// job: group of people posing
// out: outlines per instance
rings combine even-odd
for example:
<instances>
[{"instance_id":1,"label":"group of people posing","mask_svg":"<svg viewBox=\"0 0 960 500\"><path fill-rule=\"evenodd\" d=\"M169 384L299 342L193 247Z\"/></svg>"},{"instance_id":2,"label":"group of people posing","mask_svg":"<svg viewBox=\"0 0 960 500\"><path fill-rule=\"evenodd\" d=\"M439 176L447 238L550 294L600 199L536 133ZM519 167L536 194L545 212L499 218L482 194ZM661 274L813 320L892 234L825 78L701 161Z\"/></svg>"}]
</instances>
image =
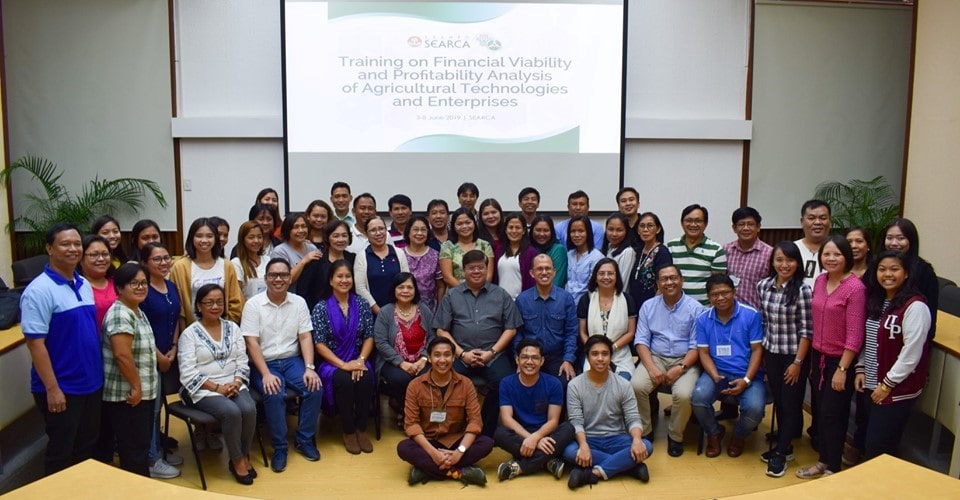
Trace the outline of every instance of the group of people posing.
<instances>
[{"instance_id":1,"label":"group of people posing","mask_svg":"<svg viewBox=\"0 0 960 500\"><path fill-rule=\"evenodd\" d=\"M451 213L444 200L430 200L423 215L413 213L411 198L401 194L389 198L389 227L368 192L354 197L348 184L336 182L329 197L280 219L276 191L261 190L229 253L230 224L218 217L196 219L185 236L185 254L175 260L160 242L159 226L148 219L135 223L125 250L116 219L98 218L87 237L66 223L49 228L46 240L50 263L22 294L22 326L33 361L31 390L46 421L48 474L93 455L110 463L117 450L122 469L159 478L177 477L179 460L159 431L159 408L164 395L180 392L182 401L216 417L220 429L200 427L194 439L201 445L229 451L229 472L243 485L258 477L249 458L260 399L273 447L271 470L282 473L288 461L287 412L292 403L299 416L292 447L308 461L321 458L314 439L321 412L339 417L345 450L355 455L374 451L366 429L374 397L384 391L407 438L397 445L398 456L411 464L410 485L447 477L483 486L487 475L476 465L496 444L514 456L496 469L500 481L545 469L559 479L569 470L568 487L577 489L624 473L647 482L659 391L672 394L666 452L675 458L684 452L684 428L693 414L707 435L706 456L719 456L725 431L713 408L718 399L740 415L725 449L730 457L742 455L746 438L762 421L769 383L781 425L773 448L761 455L770 476L783 476L803 426L802 405L807 380L812 388L813 425L808 431L821 460L796 472L808 479L840 471L841 462L895 452L906 418L926 379L927 344L934 331L938 287L932 267L918 256L918 231L908 219L896 219L885 229L875 256L866 229L850 228L845 237L830 235L830 205L813 199L800 209L804 238L771 246L759 240L761 215L750 206L732 214L733 241L722 245L706 237L708 209L694 203L681 211L682 236L667 241L658 215L639 211L639 194L629 186L617 193L618 210L601 224L589 218L589 196L580 190L568 196L569 219L558 222L538 212L540 193L532 187L518 193L518 213L505 215L496 199L479 200L478 186L465 182L457 191L459 207ZM852 393L858 392L854 446L843 452Z\"/></svg>"}]
</instances>

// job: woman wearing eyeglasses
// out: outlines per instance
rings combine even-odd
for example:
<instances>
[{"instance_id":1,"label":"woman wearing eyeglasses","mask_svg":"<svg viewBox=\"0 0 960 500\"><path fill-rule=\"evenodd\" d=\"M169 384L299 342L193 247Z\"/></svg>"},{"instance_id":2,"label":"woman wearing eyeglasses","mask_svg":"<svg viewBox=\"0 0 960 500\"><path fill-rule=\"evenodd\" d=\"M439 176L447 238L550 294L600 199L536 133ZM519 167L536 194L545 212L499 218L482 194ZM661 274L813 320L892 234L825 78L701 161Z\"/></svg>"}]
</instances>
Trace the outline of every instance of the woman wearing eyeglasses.
<instances>
[{"instance_id":1,"label":"woman wearing eyeglasses","mask_svg":"<svg viewBox=\"0 0 960 500\"><path fill-rule=\"evenodd\" d=\"M401 272L410 272L404 251L387 243L388 232L385 223L379 216L375 216L367 222L367 235L369 244L362 253L358 255L354 263L354 272L357 294L369 304L374 315L379 314L380 307L390 303L389 296L393 278Z\"/></svg>"},{"instance_id":2,"label":"woman wearing eyeglasses","mask_svg":"<svg viewBox=\"0 0 960 500\"><path fill-rule=\"evenodd\" d=\"M139 307L146 297L149 285L144 269L137 263L125 263L115 272L114 283L118 298L106 313L102 326L101 345L104 374L103 399L100 436L97 448L98 460L112 464L114 448L118 451L121 469L149 477L148 451L150 447L154 402L158 396L158 380L153 331L146 316Z\"/></svg>"},{"instance_id":3,"label":"woman wearing eyeglasses","mask_svg":"<svg viewBox=\"0 0 960 500\"><path fill-rule=\"evenodd\" d=\"M103 237L96 235L89 235L82 238L83 254L79 266L80 273L90 284L93 291L97 324L102 325L103 319L107 311L117 299L117 294L114 287L113 276L115 269L112 264L112 256L107 242Z\"/></svg>"},{"instance_id":4,"label":"woman wearing eyeglasses","mask_svg":"<svg viewBox=\"0 0 960 500\"><path fill-rule=\"evenodd\" d=\"M176 364L178 338L183 326L180 316L181 302L175 283L166 279L172 260L167 250L159 243L147 243L141 249L138 257L147 272L149 284L147 295L140 307L150 323L154 334L157 365L160 373L168 373ZM160 399L158 398L154 406L154 425L149 456L150 472L151 477L167 479L179 476L180 471L172 466L183 462L181 457L169 453L166 458L162 457L159 424ZM162 390L163 378L161 378L161 387L158 394L163 394Z\"/></svg>"}]
</instances>

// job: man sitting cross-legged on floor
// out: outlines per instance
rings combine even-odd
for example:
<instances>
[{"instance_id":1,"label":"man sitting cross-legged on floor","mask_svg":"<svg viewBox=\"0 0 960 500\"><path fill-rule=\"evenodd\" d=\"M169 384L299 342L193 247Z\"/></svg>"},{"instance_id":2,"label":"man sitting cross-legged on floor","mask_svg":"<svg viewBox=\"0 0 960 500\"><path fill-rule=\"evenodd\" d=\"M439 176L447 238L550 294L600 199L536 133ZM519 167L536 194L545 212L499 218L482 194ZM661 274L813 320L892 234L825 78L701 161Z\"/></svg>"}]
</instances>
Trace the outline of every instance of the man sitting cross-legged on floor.
<instances>
[{"instance_id":1,"label":"man sitting cross-legged on floor","mask_svg":"<svg viewBox=\"0 0 960 500\"><path fill-rule=\"evenodd\" d=\"M567 400L569 419L576 432L576 440L565 448L563 455L567 461L578 466L571 471L567 486L574 490L583 485L594 485L601 479L607 480L622 472L627 472L643 482L649 481L649 472L644 462L652 451L652 444L644 439L635 396L629 381L623 378L612 374L610 365L613 343L607 336L593 334L586 342L584 348L590 368L568 384Z\"/></svg>"},{"instance_id":2,"label":"man sitting cross-legged on floor","mask_svg":"<svg viewBox=\"0 0 960 500\"><path fill-rule=\"evenodd\" d=\"M511 479L519 475L534 473L545 468L558 479L562 476L564 465L559 455L574 438L574 428L568 421L560 422L563 403L563 385L558 378L540 371L544 363L540 342L530 338L519 341L517 348L517 364L520 371L503 379L500 385L500 417L501 423L495 431L494 438L497 445L512 454L513 459L499 464L498 473L499 480Z\"/></svg>"},{"instance_id":3,"label":"man sitting cross-legged on floor","mask_svg":"<svg viewBox=\"0 0 960 500\"><path fill-rule=\"evenodd\" d=\"M491 438L480 435L482 427L478 398L471 380L453 370L454 357L452 341L444 337L436 337L428 344L427 351L431 365L430 370L409 382L405 403L404 416L404 430L408 438L397 444L397 451L400 458L413 465L408 478L408 484L425 483L432 479L457 479L466 484L484 485L487 481L484 472L474 464L488 455L492 450L494 444Z\"/></svg>"}]
</instances>

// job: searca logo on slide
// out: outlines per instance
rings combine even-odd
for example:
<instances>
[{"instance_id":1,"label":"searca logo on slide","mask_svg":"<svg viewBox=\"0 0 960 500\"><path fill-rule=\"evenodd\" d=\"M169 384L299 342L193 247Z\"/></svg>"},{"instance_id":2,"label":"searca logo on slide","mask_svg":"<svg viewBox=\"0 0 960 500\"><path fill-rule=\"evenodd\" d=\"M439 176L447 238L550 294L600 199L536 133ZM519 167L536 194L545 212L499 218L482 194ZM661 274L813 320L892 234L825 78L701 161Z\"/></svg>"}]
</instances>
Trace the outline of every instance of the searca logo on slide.
<instances>
[{"instance_id":1,"label":"searca logo on slide","mask_svg":"<svg viewBox=\"0 0 960 500\"><path fill-rule=\"evenodd\" d=\"M501 42L487 34L480 34L472 37L468 35L427 36L423 37L415 35L409 36L406 43L412 48L441 49L468 49L474 47L480 47L495 51L500 49L502 46Z\"/></svg>"}]
</instances>

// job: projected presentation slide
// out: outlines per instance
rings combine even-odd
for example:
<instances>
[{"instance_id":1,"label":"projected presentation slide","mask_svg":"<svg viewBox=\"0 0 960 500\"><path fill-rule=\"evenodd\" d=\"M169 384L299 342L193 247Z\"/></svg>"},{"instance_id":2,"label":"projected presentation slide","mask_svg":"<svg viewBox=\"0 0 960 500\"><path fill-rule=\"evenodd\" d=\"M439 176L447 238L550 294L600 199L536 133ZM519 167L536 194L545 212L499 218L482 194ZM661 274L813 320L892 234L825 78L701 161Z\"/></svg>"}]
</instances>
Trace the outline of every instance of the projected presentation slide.
<instances>
[{"instance_id":1,"label":"projected presentation slide","mask_svg":"<svg viewBox=\"0 0 960 500\"><path fill-rule=\"evenodd\" d=\"M357 173L367 182L384 182L380 195L389 196L404 180L384 178L385 172L404 166L441 178L450 177L451 189L464 180L476 181L484 192L482 178L437 172L454 164L502 170L526 185L544 175L563 177L542 188L557 192L557 200L543 200L551 209L564 210L566 195L584 182L601 196L616 192L619 180L622 124L623 2L434 2L286 1L284 12L286 148L292 199L297 200L297 179L345 178ZM332 159L347 168L329 171ZM514 197L513 188L512 184L502 187ZM414 192L423 186L401 186Z\"/></svg>"}]
</instances>

